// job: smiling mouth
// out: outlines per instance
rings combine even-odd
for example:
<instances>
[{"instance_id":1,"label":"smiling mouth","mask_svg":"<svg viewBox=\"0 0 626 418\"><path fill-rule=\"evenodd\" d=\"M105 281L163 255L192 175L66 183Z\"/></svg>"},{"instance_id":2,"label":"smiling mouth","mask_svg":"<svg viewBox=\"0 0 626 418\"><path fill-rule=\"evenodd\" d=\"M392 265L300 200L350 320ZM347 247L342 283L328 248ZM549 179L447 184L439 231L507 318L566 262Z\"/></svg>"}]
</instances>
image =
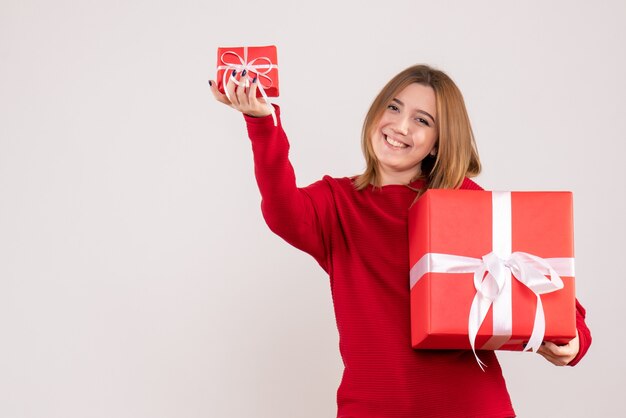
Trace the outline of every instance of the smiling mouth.
<instances>
[{"instance_id":1,"label":"smiling mouth","mask_svg":"<svg viewBox=\"0 0 626 418\"><path fill-rule=\"evenodd\" d=\"M388 144L395 148L399 149L408 148L408 145L398 141L396 141L390 138L386 135L384 135L384 139L387 143Z\"/></svg>"}]
</instances>

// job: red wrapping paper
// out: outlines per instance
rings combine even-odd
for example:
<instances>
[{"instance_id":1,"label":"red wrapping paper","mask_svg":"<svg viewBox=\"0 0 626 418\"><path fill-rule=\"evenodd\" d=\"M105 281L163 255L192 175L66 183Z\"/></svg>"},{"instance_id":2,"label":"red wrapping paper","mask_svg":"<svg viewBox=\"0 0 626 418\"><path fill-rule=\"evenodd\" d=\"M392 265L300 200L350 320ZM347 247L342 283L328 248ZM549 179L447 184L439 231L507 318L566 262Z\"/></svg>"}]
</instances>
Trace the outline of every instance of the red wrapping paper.
<instances>
[{"instance_id":1,"label":"red wrapping paper","mask_svg":"<svg viewBox=\"0 0 626 418\"><path fill-rule=\"evenodd\" d=\"M267 97L279 97L279 91L277 51L275 46L251 46L247 47L219 47L217 53L217 75L216 79L218 90L224 94L225 79L227 84L233 70L237 71L236 79L239 80L241 72L245 67L250 81L257 77L257 81L264 91ZM260 88L257 91L257 97L262 97L262 92Z\"/></svg>"},{"instance_id":2,"label":"red wrapping paper","mask_svg":"<svg viewBox=\"0 0 626 418\"><path fill-rule=\"evenodd\" d=\"M479 258L492 251L493 213L491 192L458 190L428 190L409 210L409 248L411 269L426 253L440 253ZM417 280L410 291L412 347L424 349L469 349L468 320L471 305L476 292L473 273L426 273ZM511 252L521 251L545 258L574 258L572 194L567 192L511 192ZM541 296L545 318L545 334L543 340L563 345L575 337L575 298L574 277L562 277L564 288ZM512 334L508 342L496 349L521 351L532 333L537 302L535 294L513 277L511 284L512 290ZM482 350L493 335L493 306L478 331L475 347Z\"/></svg>"}]
</instances>

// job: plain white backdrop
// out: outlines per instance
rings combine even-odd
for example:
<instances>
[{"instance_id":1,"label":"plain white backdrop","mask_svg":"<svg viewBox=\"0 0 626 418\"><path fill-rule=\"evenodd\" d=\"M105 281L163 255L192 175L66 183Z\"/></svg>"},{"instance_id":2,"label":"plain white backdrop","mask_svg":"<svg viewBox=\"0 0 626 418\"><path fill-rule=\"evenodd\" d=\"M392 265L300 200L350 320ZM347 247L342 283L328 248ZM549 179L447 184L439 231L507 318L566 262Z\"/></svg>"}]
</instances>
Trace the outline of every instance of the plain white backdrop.
<instances>
[{"instance_id":1,"label":"plain white backdrop","mask_svg":"<svg viewBox=\"0 0 626 418\"><path fill-rule=\"evenodd\" d=\"M622 1L470 1L320 2L94 1L0 1L0 418L331 417L336 413L335 393L342 372L328 279L313 259L287 245L269 231L261 217L250 148L242 116L212 100L206 79L214 78L217 46L278 45L283 123L292 143L291 156L301 186L327 175L355 175L363 169L359 138L362 120L374 96L390 77L410 65L424 62L445 70L463 90L485 170L477 180L484 188L499 190L569 190L574 191L578 297L587 309L594 342L585 360L575 368L556 368L534 353L502 353L500 357L516 412L522 417L617 416L623 409L626 292L624 266L626 200L624 183L626 68L626 4Z\"/></svg>"}]
</instances>

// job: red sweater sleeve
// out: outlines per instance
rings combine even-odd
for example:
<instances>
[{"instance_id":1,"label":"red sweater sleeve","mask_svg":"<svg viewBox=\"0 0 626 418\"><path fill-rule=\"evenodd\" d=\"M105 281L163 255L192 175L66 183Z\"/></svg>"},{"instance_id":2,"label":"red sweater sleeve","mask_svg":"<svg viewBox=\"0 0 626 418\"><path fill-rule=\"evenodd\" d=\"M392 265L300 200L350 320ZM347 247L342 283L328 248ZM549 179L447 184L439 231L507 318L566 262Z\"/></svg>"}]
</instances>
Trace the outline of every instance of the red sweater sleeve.
<instances>
[{"instance_id":1,"label":"red sweater sleeve","mask_svg":"<svg viewBox=\"0 0 626 418\"><path fill-rule=\"evenodd\" d=\"M577 355L568 365L570 366L574 366L579 363L581 359L585 356L591 344L592 340L591 334L589 329L585 322L586 312L585 308L582 306L578 300L576 300L576 325L578 333L579 339L579 351Z\"/></svg>"},{"instance_id":2,"label":"red sweater sleeve","mask_svg":"<svg viewBox=\"0 0 626 418\"><path fill-rule=\"evenodd\" d=\"M328 235L323 227L322 218L332 204L331 192L323 180L304 188L297 188L294 170L288 158L289 144L280 120L280 108L275 106L278 126L274 126L271 116L257 118L244 115L254 157L255 176L262 198L261 208L265 221L271 230L292 245L312 255L324 269L328 271L327 250L329 243Z\"/></svg>"}]
</instances>

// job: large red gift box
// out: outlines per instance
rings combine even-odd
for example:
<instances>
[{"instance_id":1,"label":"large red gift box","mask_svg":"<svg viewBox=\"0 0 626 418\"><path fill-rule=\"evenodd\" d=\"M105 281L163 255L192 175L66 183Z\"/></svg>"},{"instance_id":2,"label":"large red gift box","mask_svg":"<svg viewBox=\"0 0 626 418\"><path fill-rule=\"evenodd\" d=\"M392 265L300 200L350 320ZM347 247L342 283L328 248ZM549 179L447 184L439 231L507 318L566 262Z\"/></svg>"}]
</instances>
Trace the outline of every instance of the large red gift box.
<instances>
[{"instance_id":1,"label":"large red gift box","mask_svg":"<svg viewBox=\"0 0 626 418\"><path fill-rule=\"evenodd\" d=\"M259 84L257 92L257 97L262 97L264 93L266 97L279 97L277 50L275 46L246 46L244 47L222 47L218 48L217 57L217 87L220 92L225 93L224 87L232 75L233 71L237 71L235 79L239 81L241 72L246 69L250 82L256 77Z\"/></svg>"},{"instance_id":2,"label":"large red gift box","mask_svg":"<svg viewBox=\"0 0 626 418\"><path fill-rule=\"evenodd\" d=\"M412 347L422 349L480 349L521 350L531 339L535 352L542 340L564 345L576 336L575 311L573 220L572 194L568 192L500 192L457 190L428 190L409 210L409 243L411 274L411 288L410 292ZM541 332L542 314L545 318L545 333Z\"/></svg>"}]
</instances>

